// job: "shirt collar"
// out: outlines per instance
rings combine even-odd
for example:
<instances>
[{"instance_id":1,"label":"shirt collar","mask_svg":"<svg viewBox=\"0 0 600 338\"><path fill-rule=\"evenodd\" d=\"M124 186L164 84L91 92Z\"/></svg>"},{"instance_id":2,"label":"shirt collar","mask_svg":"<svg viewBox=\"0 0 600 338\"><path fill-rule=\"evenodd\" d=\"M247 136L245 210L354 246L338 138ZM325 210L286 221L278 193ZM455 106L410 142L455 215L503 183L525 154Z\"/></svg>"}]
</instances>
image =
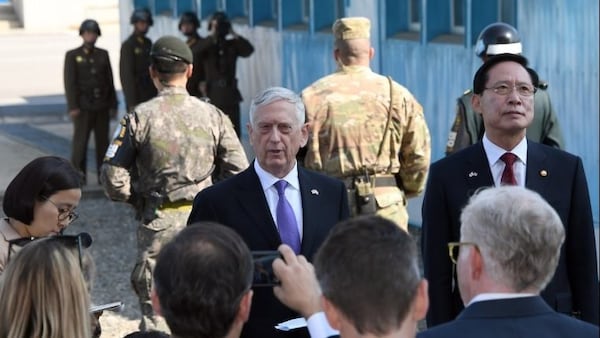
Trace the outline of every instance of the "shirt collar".
<instances>
[{"instance_id":1,"label":"shirt collar","mask_svg":"<svg viewBox=\"0 0 600 338\"><path fill-rule=\"evenodd\" d=\"M506 150L498 146L490 141L485 132L482 141L484 149L488 159L489 165L491 167L500 160L501 156L508 151L516 155L520 161L526 164L527 156L527 140L525 136L514 148L510 150Z\"/></svg>"},{"instance_id":2,"label":"shirt collar","mask_svg":"<svg viewBox=\"0 0 600 338\"><path fill-rule=\"evenodd\" d=\"M482 293L477 295L471 300L467 306L472 304L476 302L491 300L504 299L518 298L531 297L536 296L535 294L531 293Z\"/></svg>"},{"instance_id":3,"label":"shirt collar","mask_svg":"<svg viewBox=\"0 0 600 338\"><path fill-rule=\"evenodd\" d=\"M254 162L254 168L259 178L259 180L264 191L272 187L277 181L281 180L285 180L288 184L288 185L293 187L297 190L300 191L298 175L297 160L293 167L287 175L282 178L276 177L262 168L256 159Z\"/></svg>"}]
</instances>

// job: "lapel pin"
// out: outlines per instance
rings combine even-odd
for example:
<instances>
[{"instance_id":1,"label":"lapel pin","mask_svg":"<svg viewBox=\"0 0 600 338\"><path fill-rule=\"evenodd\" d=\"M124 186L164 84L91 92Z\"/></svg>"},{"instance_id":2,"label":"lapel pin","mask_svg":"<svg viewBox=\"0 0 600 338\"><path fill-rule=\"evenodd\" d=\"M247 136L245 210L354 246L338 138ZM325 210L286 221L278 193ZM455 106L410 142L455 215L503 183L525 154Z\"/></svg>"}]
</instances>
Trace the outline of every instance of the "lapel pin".
<instances>
[{"instance_id":1,"label":"lapel pin","mask_svg":"<svg viewBox=\"0 0 600 338\"><path fill-rule=\"evenodd\" d=\"M319 195L319 191L317 189L313 189L310 191L312 195Z\"/></svg>"},{"instance_id":2,"label":"lapel pin","mask_svg":"<svg viewBox=\"0 0 600 338\"><path fill-rule=\"evenodd\" d=\"M478 173L477 172L473 172L473 171L469 173L468 176L470 178L478 176Z\"/></svg>"},{"instance_id":3,"label":"lapel pin","mask_svg":"<svg viewBox=\"0 0 600 338\"><path fill-rule=\"evenodd\" d=\"M542 170L539 172L540 176L544 177L548 176L548 172L546 170Z\"/></svg>"}]
</instances>

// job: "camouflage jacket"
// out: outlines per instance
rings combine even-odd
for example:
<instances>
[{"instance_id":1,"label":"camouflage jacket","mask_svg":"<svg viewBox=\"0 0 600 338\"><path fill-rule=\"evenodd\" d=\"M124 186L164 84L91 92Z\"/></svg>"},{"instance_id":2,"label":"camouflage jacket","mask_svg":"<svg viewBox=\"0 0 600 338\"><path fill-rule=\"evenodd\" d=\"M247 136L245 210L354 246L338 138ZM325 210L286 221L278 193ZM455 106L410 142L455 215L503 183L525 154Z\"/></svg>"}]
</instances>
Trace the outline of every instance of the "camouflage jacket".
<instances>
[{"instance_id":1,"label":"camouflage jacket","mask_svg":"<svg viewBox=\"0 0 600 338\"><path fill-rule=\"evenodd\" d=\"M138 195L145 196L157 192L167 197L169 201L193 200L197 192L212 184L212 177L220 179L234 175L248 166L248 159L228 117L214 106L189 95L185 88L169 87L160 91L157 97L139 105L121 121L121 128L117 129L114 140L107 150L101 172L103 185L106 193L113 200L126 201L130 200L133 188ZM215 167L217 172L210 175ZM201 177L206 178L198 182Z\"/></svg>"},{"instance_id":2,"label":"camouflage jacket","mask_svg":"<svg viewBox=\"0 0 600 338\"><path fill-rule=\"evenodd\" d=\"M424 116L422 107L408 90L396 82L392 82L392 94L393 98L390 127L383 140L390 104L390 81L384 76L372 72L369 67L359 66L346 66L336 72L322 78L303 90L302 95L311 132L304 166L340 178L360 174L363 167L374 173L395 174L401 181L402 188L407 196L415 195L423 190L430 162L430 135ZM381 146L381 156L376 158Z\"/></svg>"}]
</instances>

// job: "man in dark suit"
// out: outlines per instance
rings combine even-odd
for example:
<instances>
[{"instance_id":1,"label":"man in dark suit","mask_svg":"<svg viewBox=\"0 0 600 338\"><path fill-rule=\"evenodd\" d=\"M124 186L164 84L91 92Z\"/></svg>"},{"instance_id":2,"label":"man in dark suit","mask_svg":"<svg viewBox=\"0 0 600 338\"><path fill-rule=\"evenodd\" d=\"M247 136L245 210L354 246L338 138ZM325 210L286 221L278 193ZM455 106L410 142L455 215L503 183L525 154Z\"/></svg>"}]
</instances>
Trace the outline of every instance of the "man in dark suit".
<instances>
[{"instance_id":1,"label":"man in dark suit","mask_svg":"<svg viewBox=\"0 0 600 338\"><path fill-rule=\"evenodd\" d=\"M435 163L431 166L422 209L422 250L425 276L430 282L429 294L431 303L427 318L427 326L431 327L454 319L463 307L452 264L447 255L447 242L459 241L460 233L459 215L469 196L482 187L497 186L511 178L511 183L526 187L541 194L558 213L566 230L566 239L554 277L540 294L552 308L559 312L577 316L586 321L598 324L599 304L597 265L592 215L586 179L580 158L570 154L526 139L526 127L531 123L533 116L533 95L538 82L537 74L527 66L527 60L519 55L501 54L486 61L476 73L473 84L474 92L472 103L474 109L482 115L486 131L482 141ZM513 165L504 165L505 152L517 155Z\"/></svg>"},{"instance_id":2,"label":"man in dark suit","mask_svg":"<svg viewBox=\"0 0 600 338\"><path fill-rule=\"evenodd\" d=\"M349 213L346 189L343 182L305 169L297 165L295 157L300 147L306 144L308 135L304 106L299 96L286 88L274 87L265 90L254 99L250 108L248 131L256 159L250 167L239 174L202 191L196 196L188 224L200 221L215 221L231 227L241 235L251 250L276 250L280 244L285 243L310 260L334 224L348 217ZM305 329L289 332L278 331L273 327L280 322L299 316L276 299L271 288L255 288L254 305L241 337L308 337Z\"/></svg>"},{"instance_id":3,"label":"man in dark suit","mask_svg":"<svg viewBox=\"0 0 600 338\"><path fill-rule=\"evenodd\" d=\"M599 330L597 326L554 311L538 294L551 279L558 264L562 245L565 239L565 229L558 214L540 194L526 188L517 186L503 186L482 190L472 197L462 213L460 242L448 243L449 257L456 266L458 284L463 302L467 305L456 320L435 327L419 334L419 338L448 338L452 337L475 338L530 337L558 338L563 337L598 338Z\"/></svg>"},{"instance_id":4,"label":"man in dark suit","mask_svg":"<svg viewBox=\"0 0 600 338\"><path fill-rule=\"evenodd\" d=\"M301 256L296 257L289 247L282 245L279 249L284 259L276 259L273 263L273 271L282 284L274 288L275 295L287 305L297 310L306 318L312 337L334 337L331 332L315 330L323 310L332 327L338 330L341 337L384 337L415 338L418 322L424 318L428 307L427 282L420 276L416 243L410 235L388 219L374 215L356 217L337 224L316 253L314 267Z\"/></svg>"}]
</instances>

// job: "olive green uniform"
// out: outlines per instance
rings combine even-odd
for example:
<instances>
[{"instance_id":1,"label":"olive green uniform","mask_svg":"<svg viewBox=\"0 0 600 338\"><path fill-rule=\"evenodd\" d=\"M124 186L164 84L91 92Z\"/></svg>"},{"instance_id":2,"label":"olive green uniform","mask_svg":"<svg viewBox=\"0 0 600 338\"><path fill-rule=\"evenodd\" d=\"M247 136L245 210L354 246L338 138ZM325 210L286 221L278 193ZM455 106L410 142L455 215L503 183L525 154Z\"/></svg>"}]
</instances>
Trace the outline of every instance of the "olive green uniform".
<instances>
[{"instance_id":1,"label":"olive green uniform","mask_svg":"<svg viewBox=\"0 0 600 338\"><path fill-rule=\"evenodd\" d=\"M110 111L116 112L117 102L111 66L108 51L94 47L81 46L66 53L64 67L64 85L67 104L69 111L79 108L79 114L73 118L74 128L71 162L83 175L83 180L85 181L87 164L86 158L88 141L92 131L94 132L96 156L96 165L98 172L103 160L104 154L108 146Z\"/></svg>"},{"instance_id":2,"label":"olive green uniform","mask_svg":"<svg viewBox=\"0 0 600 338\"><path fill-rule=\"evenodd\" d=\"M124 41L121 47L120 58L120 76L123 93L126 103L126 108L129 113L137 104L147 101L156 96L157 92L149 73L149 67L151 62L150 53L152 45L151 40L144 36L132 34L128 39Z\"/></svg>"}]
</instances>

